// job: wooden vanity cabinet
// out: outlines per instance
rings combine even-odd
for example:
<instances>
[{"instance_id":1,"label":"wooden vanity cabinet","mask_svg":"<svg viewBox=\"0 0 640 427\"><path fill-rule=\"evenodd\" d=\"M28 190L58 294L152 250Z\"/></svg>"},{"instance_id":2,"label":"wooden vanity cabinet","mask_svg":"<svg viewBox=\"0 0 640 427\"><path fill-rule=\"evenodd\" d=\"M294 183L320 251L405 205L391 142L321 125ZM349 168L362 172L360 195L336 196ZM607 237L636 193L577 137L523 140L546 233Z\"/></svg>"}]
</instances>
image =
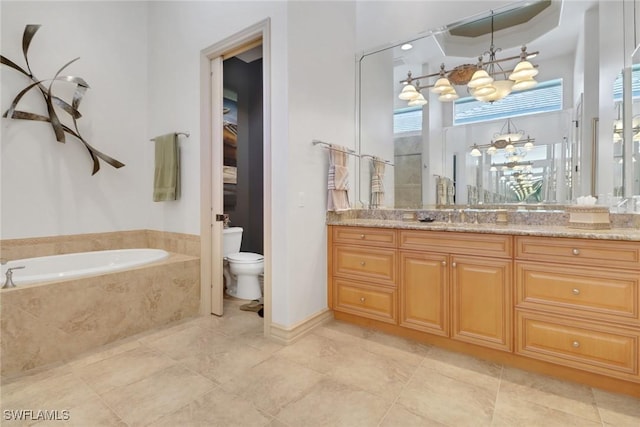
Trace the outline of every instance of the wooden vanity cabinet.
<instances>
[{"instance_id":1,"label":"wooden vanity cabinet","mask_svg":"<svg viewBox=\"0 0 640 427\"><path fill-rule=\"evenodd\" d=\"M505 351L512 351L512 241L511 236L412 230L399 230L400 265L400 326L449 337L456 340Z\"/></svg>"},{"instance_id":2,"label":"wooden vanity cabinet","mask_svg":"<svg viewBox=\"0 0 640 427\"><path fill-rule=\"evenodd\" d=\"M516 237L516 353L529 357L609 376L640 381L640 244L636 242L604 241L577 239L533 237Z\"/></svg>"},{"instance_id":3,"label":"wooden vanity cabinet","mask_svg":"<svg viewBox=\"0 0 640 427\"><path fill-rule=\"evenodd\" d=\"M640 242L457 232L339 226L329 226L328 240L329 276L328 299L336 318L378 328L385 331L522 368L640 397Z\"/></svg>"},{"instance_id":4,"label":"wooden vanity cabinet","mask_svg":"<svg viewBox=\"0 0 640 427\"><path fill-rule=\"evenodd\" d=\"M329 238L330 285L329 306L335 310L388 323L397 324L397 265L396 234L395 230L358 227L330 227Z\"/></svg>"}]
</instances>

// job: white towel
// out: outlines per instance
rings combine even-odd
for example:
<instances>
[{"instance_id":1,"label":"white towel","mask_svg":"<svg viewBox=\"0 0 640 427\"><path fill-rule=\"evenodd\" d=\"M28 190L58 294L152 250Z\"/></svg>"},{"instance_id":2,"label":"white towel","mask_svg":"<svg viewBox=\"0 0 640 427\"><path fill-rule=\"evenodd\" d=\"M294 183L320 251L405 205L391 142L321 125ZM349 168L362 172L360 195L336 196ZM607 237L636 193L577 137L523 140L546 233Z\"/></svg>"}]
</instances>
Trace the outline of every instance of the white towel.
<instances>
[{"instance_id":1,"label":"white towel","mask_svg":"<svg viewBox=\"0 0 640 427\"><path fill-rule=\"evenodd\" d=\"M384 203L384 186L383 184L385 168L385 161L377 157L374 157L372 161L371 189L371 207L381 207Z\"/></svg>"},{"instance_id":2,"label":"white towel","mask_svg":"<svg viewBox=\"0 0 640 427\"><path fill-rule=\"evenodd\" d=\"M328 173L328 194L327 211L345 211L351 209L348 198L349 178L349 171L346 162L347 150L343 147L334 145L330 145L329 150L329 155L330 165Z\"/></svg>"}]
</instances>

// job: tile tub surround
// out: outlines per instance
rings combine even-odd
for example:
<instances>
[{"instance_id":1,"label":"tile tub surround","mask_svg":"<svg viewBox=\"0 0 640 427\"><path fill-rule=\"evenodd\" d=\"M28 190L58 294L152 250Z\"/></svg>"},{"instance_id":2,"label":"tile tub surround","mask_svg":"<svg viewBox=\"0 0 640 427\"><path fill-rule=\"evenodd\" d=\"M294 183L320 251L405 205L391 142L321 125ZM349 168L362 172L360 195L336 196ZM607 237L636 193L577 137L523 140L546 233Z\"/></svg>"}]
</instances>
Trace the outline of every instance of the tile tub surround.
<instances>
[{"instance_id":1,"label":"tile tub surround","mask_svg":"<svg viewBox=\"0 0 640 427\"><path fill-rule=\"evenodd\" d=\"M0 241L0 253L3 259L10 260L61 254L102 250L137 248L155 248L196 257L200 257L200 237L196 235L149 230L131 230L112 232L54 236L17 239L5 239Z\"/></svg>"},{"instance_id":2,"label":"tile tub surround","mask_svg":"<svg viewBox=\"0 0 640 427\"><path fill-rule=\"evenodd\" d=\"M66 361L87 351L126 337L185 318L198 315L200 300L200 258L187 255L172 253L168 259L128 270L71 280L49 282L0 291L0 321L2 337L1 346L2 364L1 371L3 376L13 376L40 366Z\"/></svg>"}]
</instances>

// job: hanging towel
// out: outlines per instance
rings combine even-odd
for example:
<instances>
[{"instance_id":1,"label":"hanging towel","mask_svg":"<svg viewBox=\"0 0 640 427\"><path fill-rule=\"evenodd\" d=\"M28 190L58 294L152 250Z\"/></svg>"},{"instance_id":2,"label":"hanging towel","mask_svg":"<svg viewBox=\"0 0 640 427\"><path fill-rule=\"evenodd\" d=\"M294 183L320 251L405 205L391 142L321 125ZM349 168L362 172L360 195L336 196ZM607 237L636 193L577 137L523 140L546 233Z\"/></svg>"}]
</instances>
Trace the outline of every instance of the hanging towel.
<instances>
[{"instance_id":1,"label":"hanging towel","mask_svg":"<svg viewBox=\"0 0 640 427\"><path fill-rule=\"evenodd\" d=\"M328 196L327 211L345 211L350 209L348 197L349 181L349 171L346 166L347 160L347 150L343 147L331 144L329 147L329 163L330 163L328 175Z\"/></svg>"},{"instance_id":2,"label":"hanging towel","mask_svg":"<svg viewBox=\"0 0 640 427\"><path fill-rule=\"evenodd\" d=\"M180 164L178 145L175 132L154 138L155 144L155 169L154 178L153 201L163 201L176 200L179 198L180 176L179 162Z\"/></svg>"},{"instance_id":3,"label":"hanging towel","mask_svg":"<svg viewBox=\"0 0 640 427\"><path fill-rule=\"evenodd\" d=\"M384 187L383 183L385 170L385 164L384 160L378 157L373 157L372 162L371 187L371 207L381 207L384 203Z\"/></svg>"}]
</instances>

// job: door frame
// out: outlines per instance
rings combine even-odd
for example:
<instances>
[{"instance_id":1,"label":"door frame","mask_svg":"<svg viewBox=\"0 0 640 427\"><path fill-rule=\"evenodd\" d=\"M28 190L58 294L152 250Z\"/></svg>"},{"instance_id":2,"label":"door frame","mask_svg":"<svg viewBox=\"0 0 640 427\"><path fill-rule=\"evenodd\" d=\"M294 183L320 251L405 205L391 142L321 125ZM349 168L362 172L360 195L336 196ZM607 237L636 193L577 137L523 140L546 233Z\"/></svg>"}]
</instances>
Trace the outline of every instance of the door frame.
<instances>
[{"instance_id":1,"label":"door frame","mask_svg":"<svg viewBox=\"0 0 640 427\"><path fill-rule=\"evenodd\" d=\"M223 213L222 197L223 189L222 168L213 167L223 163L222 119L222 60L225 55L258 38L262 38L263 64L263 197L264 214L263 218L264 232L264 331L266 336L270 335L271 315L272 238L271 173L271 56L270 19L267 18L202 50L200 54L200 124L200 170L201 186L200 203L201 277L201 298L200 313L206 315L213 314L222 315L222 237L223 223L215 220L215 214ZM215 115L220 120L212 120ZM211 280L217 276L220 280Z\"/></svg>"}]
</instances>

